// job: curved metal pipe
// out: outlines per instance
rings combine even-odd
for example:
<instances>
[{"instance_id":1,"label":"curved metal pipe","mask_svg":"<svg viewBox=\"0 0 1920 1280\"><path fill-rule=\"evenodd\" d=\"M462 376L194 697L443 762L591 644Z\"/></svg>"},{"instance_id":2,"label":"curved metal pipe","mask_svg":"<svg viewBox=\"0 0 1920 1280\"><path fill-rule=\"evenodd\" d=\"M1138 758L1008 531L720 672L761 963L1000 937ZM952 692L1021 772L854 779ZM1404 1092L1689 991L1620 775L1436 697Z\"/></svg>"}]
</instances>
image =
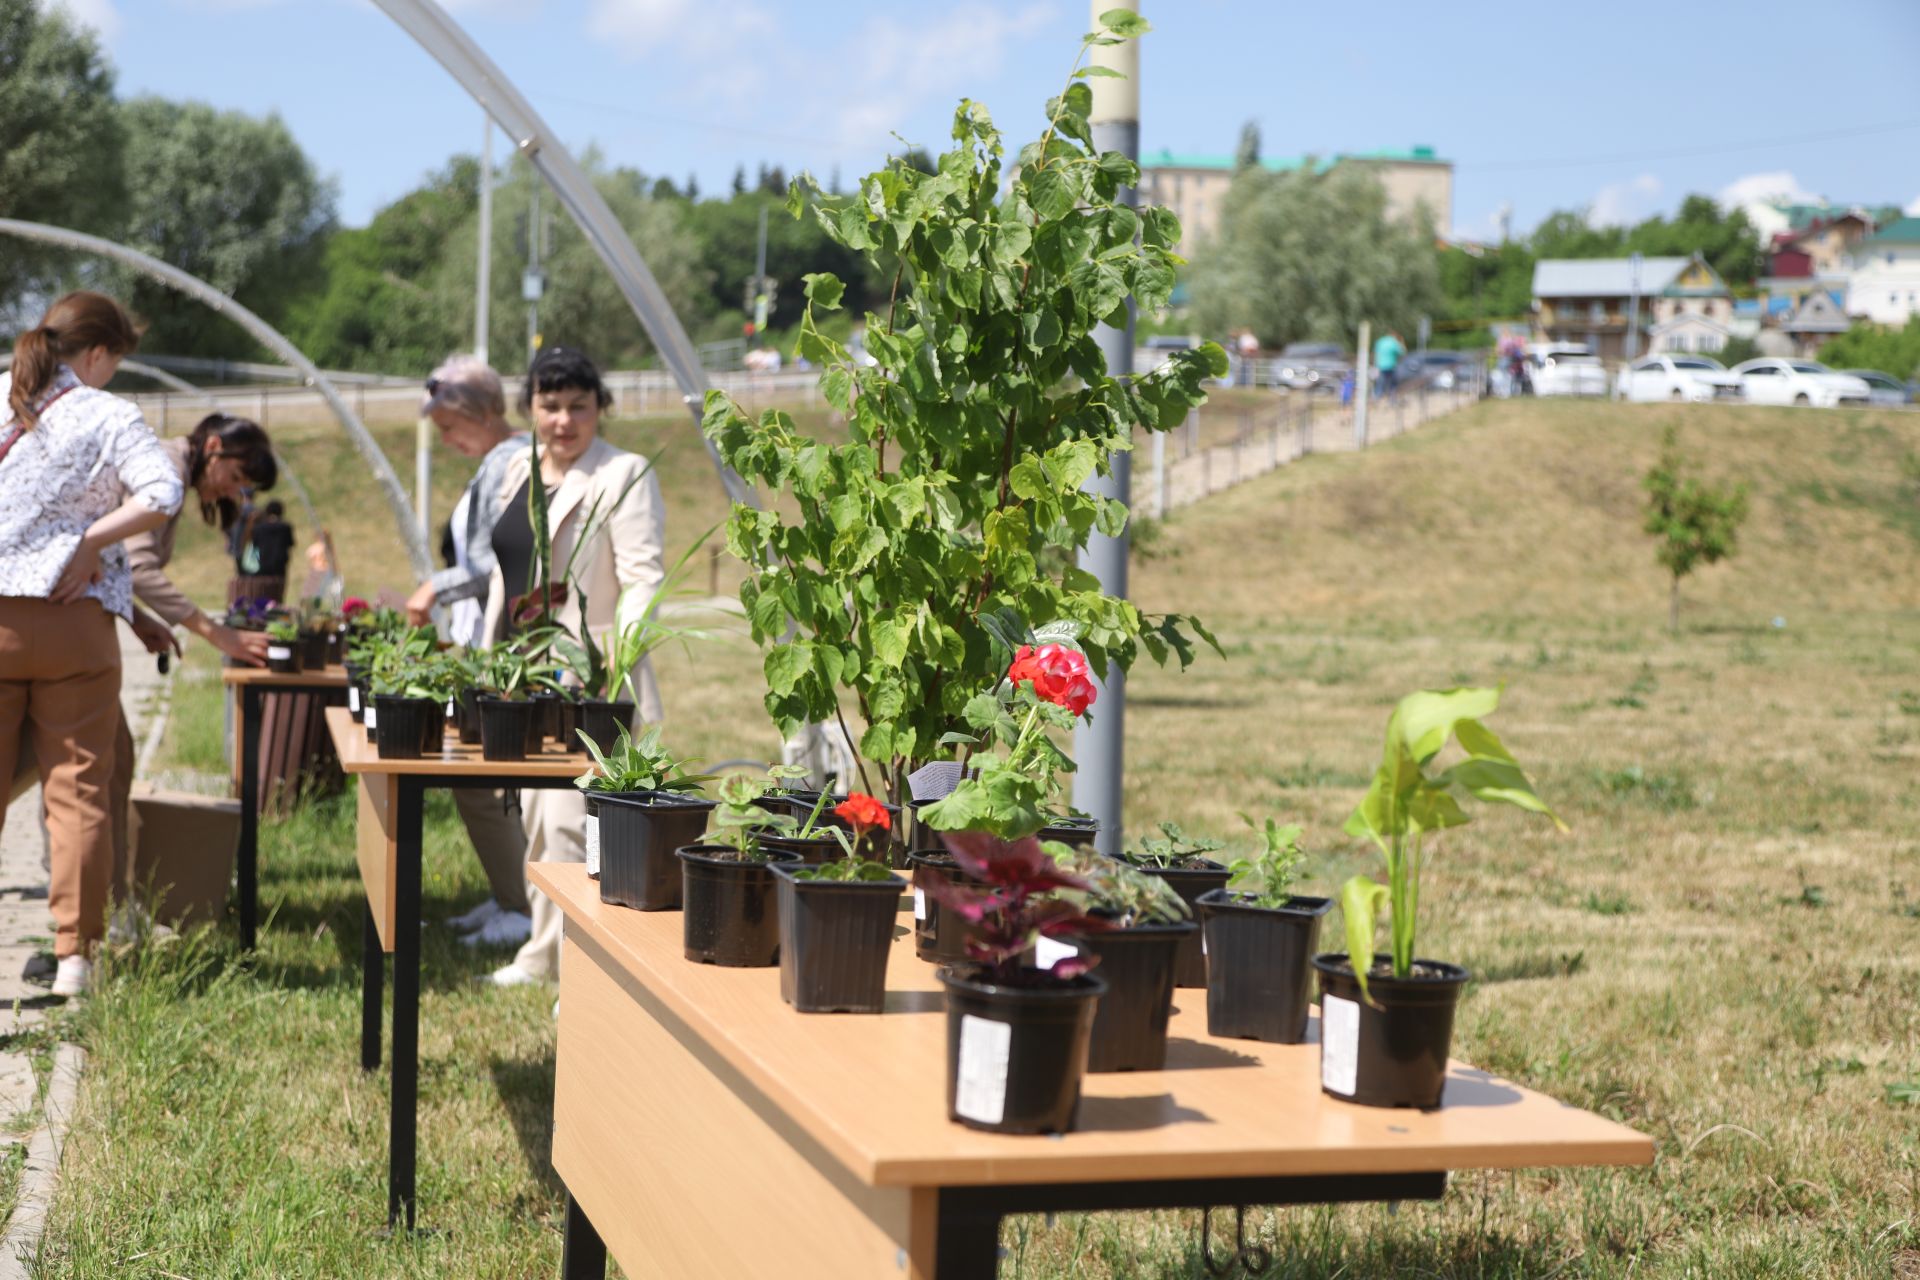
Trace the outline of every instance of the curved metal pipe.
<instances>
[{"instance_id":1,"label":"curved metal pipe","mask_svg":"<svg viewBox=\"0 0 1920 1280\"><path fill-rule=\"evenodd\" d=\"M417 581L431 575L432 566L425 540L403 489L380 447L328 379L290 341L237 301L188 273L124 245L95 236L43 224L0 218L0 232L47 244L98 254L132 267L226 315L301 373L305 381L323 396L381 487L395 518Z\"/></svg>"},{"instance_id":2,"label":"curved metal pipe","mask_svg":"<svg viewBox=\"0 0 1920 1280\"><path fill-rule=\"evenodd\" d=\"M434 0L375 0L376 4L440 62L506 132L520 152L545 179L608 268L683 393L697 427L701 419L708 382L694 346L636 247L584 170L502 72L452 18ZM758 507L755 491L727 466L712 442L699 434L731 500Z\"/></svg>"}]
</instances>

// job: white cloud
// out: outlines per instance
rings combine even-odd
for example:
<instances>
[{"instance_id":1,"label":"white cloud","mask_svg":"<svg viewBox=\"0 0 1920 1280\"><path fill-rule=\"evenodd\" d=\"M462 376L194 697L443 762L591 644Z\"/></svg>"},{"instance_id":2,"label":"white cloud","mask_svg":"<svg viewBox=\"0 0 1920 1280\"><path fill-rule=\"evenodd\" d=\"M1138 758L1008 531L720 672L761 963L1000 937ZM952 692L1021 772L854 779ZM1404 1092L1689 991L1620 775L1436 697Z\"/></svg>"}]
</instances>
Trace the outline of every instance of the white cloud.
<instances>
[{"instance_id":1,"label":"white cloud","mask_svg":"<svg viewBox=\"0 0 1920 1280\"><path fill-rule=\"evenodd\" d=\"M1917 196L1903 208L1903 212L1909 216L1920 216L1920 196Z\"/></svg>"},{"instance_id":2,"label":"white cloud","mask_svg":"<svg viewBox=\"0 0 1920 1280\"><path fill-rule=\"evenodd\" d=\"M662 51L683 55L715 55L729 51L734 55L724 65L740 80L752 80L757 57L773 44L778 33L773 14L750 3L703 4L690 0L593 0L587 19L589 34L610 44L618 55L633 62Z\"/></svg>"},{"instance_id":3,"label":"white cloud","mask_svg":"<svg viewBox=\"0 0 1920 1280\"><path fill-rule=\"evenodd\" d=\"M1749 174L1736 179L1721 189L1716 198L1724 209L1742 208L1763 239L1788 228L1788 219L1771 207L1774 202L1815 203L1822 198L1802 187L1792 171L1776 170Z\"/></svg>"},{"instance_id":4,"label":"white cloud","mask_svg":"<svg viewBox=\"0 0 1920 1280\"><path fill-rule=\"evenodd\" d=\"M103 42L111 42L118 34L122 25L122 20L113 0L52 0L51 7L64 9L78 24L92 29Z\"/></svg>"},{"instance_id":5,"label":"white cloud","mask_svg":"<svg viewBox=\"0 0 1920 1280\"><path fill-rule=\"evenodd\" d=\"M1590 206L1589 219L1595 226L1623 226L1640 221L1650 214L1662 188L1660 180L1651 173L1643 173L1625 182L1610 184L1597 192Z\"/></svg>"},{"instance_id":6,"label":"white cloud","mask_svg":"<svg viewBox=\"0 0 1920 1280\"><path fill-rule=\"evenodd\" d=\"M1018 41L1035 34L1054 18L1054 3L1029 3L1013 9L978 1L949 7L937 21L902 21L882 16L867 22L849 43L861 57L848 67L843 95L832 111L829 129L840 144L860 146L887 145L889 136L922 103L992 78L1000 72L1009 49Z\"/></svg>"}]
</instances>

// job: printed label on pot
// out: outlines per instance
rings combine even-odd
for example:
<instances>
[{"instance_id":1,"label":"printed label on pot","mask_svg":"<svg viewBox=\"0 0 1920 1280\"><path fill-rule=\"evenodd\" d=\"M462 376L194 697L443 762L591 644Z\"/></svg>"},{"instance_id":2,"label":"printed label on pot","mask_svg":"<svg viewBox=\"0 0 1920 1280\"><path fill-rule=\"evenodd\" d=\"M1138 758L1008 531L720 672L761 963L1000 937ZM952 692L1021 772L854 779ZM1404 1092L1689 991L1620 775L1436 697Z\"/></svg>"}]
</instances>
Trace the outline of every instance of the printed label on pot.
<instances>
[{"instance_id":1,"label":"printed label on pot","mask_svg":"<svg viewBox=\"0 0 1920 1280\"><path fill-rule=\"evenodd\" d=\"M590 814L585 821L586 865L589 876L598 876L600 872L601 852L600 819L598 815Z\"/></svg>"},{"instance_id":2,"label":"printed label on pot","mask_svg":"<svg viewBox=\"0 0 1920 1280\"><path fill-rule=\"evenodd\" d=\"M943 798L955 789L962 776L962 769L957 761L932 761L907 776L912 798L916 800L931 800Z\"/></svg>"},{"instance_id":3,"label":"printed label on pot","mask_svg":"<svg viewBox=\"0 0 1920 1280\"><path fill-rule=\"evenodd\" d=\"M1357 1002L1328 994L1322 1001L1322 1082L1325 1089L1339 1095L1352 1096L1357 1090L1357 1054L1360 1011Z\"/></svg>"},{"instance_id":4,"label":"printed label on pot","mask_svg":"<svg viewBox=\"0 0 1920 1280\"><path fill-rule=\"evenodd\" d=\"M1037 967L1044 970L1051 970L1058 961L1075 957L1079 954L1078 948L1074 945L1044 936L1036 938L1035 949Z\"/></svg>"},{"instance_id":5,"label":"printed label on pot","mask_svg":"<svg viewBox=\"0 0 1920 1280\"><path fill-rule=\"evenodd\" d=\"M376 728L377 713L376 709L373 705L369 704L364 711L364 726L369 729Z\"/></svg>"},{"instance_id":6,"label":"printed label on pot","mask_svg":"<svg viewBox=\"0 0 1920 1280\"><path fill-rule=\"evenodd\" d=\"M955 1111L959 1116L985 1124L997 1124L1003 1120L1011 1036L1011 1025L964 1014L960 1024Z\"/></svg>"},{"instance_id":7,"label":"printed label on pot","mask_svg":"<svg viewBox=\"0 0 1920 1280\"><path fill-rule=\"evenodd\" d=\"M361 710L361 701L359 687L350 685L348 690L349 694L349 707L351 711L357 712Z\"/></svg>"},{"instance_id":8,"label":"printed label on pot","mask_svg":"<svg viewBox=\"0 0 1920 1280\"><path fill-rule=\"evenodd\" d=\"M917 921L923 921L928 918L927 905L927 897L924 889L916 886L913 890L914 906L914 916Z\"/></svg>"},{"instance_id":9,"label":"printed label on pot","mask_svg":"<svg viewBox=\"0 0 1920 1280\"><path fill-rule=\"evenodd\" d=\"M289 646L275 645L269 645L267 653L269 660L289 661L292 656L292 650Z\"/></svg>"}]
</instances>

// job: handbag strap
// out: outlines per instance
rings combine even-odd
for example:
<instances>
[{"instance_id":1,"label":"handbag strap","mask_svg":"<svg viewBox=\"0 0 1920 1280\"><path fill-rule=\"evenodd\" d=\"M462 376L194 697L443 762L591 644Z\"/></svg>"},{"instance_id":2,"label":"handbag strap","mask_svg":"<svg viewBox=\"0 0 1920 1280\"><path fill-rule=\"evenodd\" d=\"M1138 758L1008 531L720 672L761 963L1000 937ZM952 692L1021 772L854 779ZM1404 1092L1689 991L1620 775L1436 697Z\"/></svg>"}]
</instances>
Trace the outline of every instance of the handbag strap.
<instances>
[{"instance_id":1,"label":"handbag strap","mask_svg":"<svg viewBox=\"0 0 1920 1280\"><path fill-rule=\"evenodd\" d=\"M17 422L12 432L0 445L0 463L4 463L6 458L25 433L27 427ZM39 406L37 413L42 415L55 403L79 384L74 384L60 390Z\"/></svg>"}]
</instances>

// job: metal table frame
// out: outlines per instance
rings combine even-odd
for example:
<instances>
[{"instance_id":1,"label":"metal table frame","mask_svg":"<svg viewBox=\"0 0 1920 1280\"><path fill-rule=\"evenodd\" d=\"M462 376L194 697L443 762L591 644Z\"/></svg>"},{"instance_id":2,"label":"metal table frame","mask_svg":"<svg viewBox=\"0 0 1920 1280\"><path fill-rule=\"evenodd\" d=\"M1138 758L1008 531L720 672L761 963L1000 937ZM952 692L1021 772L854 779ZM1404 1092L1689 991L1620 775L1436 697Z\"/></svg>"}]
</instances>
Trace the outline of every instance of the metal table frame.
<instances>
[{"instance_id":1,"label":"metal table frame","mask_svg":"<svg viewBox=\"0 0 1920 1280\"><path fill-rule=\"evenodd\" d=\"M235 690L239 711L241 771L240 793L241 823L237 857L238 902L240 947L244 953L256 950L258 910L258 835L260 796L258 772L265 697L270 693L327 695L346 690L340 678L313 673L314 683L300 684L300 675L277 676L272 683L249 680L227 681L227 687Z\"/></svg>"}]
</instances>

